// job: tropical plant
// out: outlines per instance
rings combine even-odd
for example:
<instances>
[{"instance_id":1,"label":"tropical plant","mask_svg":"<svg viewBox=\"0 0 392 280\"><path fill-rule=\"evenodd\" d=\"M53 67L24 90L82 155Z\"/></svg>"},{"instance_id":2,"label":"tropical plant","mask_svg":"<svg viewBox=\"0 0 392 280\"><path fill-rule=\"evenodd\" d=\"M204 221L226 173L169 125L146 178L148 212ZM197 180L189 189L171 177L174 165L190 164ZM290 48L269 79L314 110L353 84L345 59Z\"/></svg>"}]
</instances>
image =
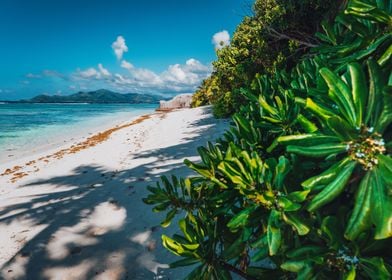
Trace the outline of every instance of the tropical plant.
<instances>
[{"instance_id":1,"label":"tropical plant","mask_svg":"<svg viewBox=\"0 0 392 280\"><path fill-rule=\"evenodd\" d=\"M162 184L149 188L151 193L144 201L155 206L154 211L168 212L161 226L168 227L176 215L182 215L178 223L181 233L173 236L162 236L163 244L170 252L182 257L170 267L195 265L187 279L231 279L234 273L246 279L391 279L392 275L392 126L392 94L391 1L349 0L345 9L337 14L333 25L323 24L325 32L317 34L324 42L311 50L312 57L307 56L289 71L277 68L273 73L257 74L249 86L237 90L244 101L233 116L233 126L216 142L197 149L202 162L184 161L197 174L186 179L162 177Z\"/></svg>"},{"instance_id":2,"label":"tropical plant","mask_svg":"<svg viewBox=\"0 0 392 280\"><path fill-rule=\"evenodd\" d=\"M302 183L303 187L309 190L321 190L313 198L307 207L308 211L314 211L331 202L343 192L348 183L358 182L354 188L356 195L354 208L346 228L345 237L351 240L357 238L360 233L374 225L375 229L375 239L387 238L392 236L392 200L389 193L392 188L392 159L384 154L386 150L384 136L386 130L392 122L392 88L388 87L387 80L389 73L384 73L381 67L373 60L368 60L369 80L369 85L366 84L366 77L359 63L352 63L348 65L347 83L328 68L323 68L319 71L327 83L329 88L328 95L330 108L325 107L321 109L320 105L308 98L304 103L306 109L314 113L320 120L322 128L315 133L284 136L278 138L278 142L287 145L287 152L309 157L324 158L333 158L337 162L319 175L314 176Z\"/></svg>"}]
</instances>

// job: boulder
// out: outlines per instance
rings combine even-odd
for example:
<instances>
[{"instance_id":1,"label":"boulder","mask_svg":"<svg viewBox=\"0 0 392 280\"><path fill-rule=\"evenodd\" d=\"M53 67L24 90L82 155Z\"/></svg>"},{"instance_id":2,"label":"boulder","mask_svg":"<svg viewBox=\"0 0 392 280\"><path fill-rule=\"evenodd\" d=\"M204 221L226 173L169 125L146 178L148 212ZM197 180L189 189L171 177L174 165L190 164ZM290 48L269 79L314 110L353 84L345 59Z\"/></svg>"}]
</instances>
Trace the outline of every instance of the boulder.
<instances>
[{"instance_id":1,"label":"boulder","mask_svg":"<svg viewBox=\"0 0 392 280\"><path fill-rule=\"evenodd\" d=\"M176 96L170 100L166 101L160 101L160 105L158 110L168 110L182 108L189 108L191 104L192 98L192 94L181 94Z\"/></svg>"}]
</instances>

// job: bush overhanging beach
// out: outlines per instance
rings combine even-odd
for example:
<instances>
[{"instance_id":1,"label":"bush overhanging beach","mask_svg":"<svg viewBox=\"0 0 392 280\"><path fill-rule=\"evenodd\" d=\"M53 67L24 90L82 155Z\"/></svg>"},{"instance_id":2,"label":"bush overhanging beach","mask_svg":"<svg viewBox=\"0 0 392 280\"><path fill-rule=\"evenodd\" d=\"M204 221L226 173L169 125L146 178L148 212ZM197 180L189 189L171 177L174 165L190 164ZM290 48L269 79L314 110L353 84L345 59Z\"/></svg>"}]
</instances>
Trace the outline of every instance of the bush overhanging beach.
<instances>
[{"instance_id":1,"label":"bush overhanging beach","mask_svg":"<svg viewBox=\"0 0 392 280\"><path fill-rule=\"evenodd\" d=\"M229 70L227 65L219 68L224 53L233 51L236 44L244 44L249 51L266 51L260 45L244 37L219 51L214 73L195 95L194 104L213 103L219 115L233 114L233 125L220 140L198 149L201 163L184 162L198 174L187 179L162 177L162 183L149 188L151 194L143 200L153 205L156 212L166 211L167 215L161 226L167 227L178 213L180 217L178 224L181 234L162 236L163 245L171 252L182 257L170 267L196 265L188 279L230 279L234 273L248 279L390 279L392 274L392 180L391 138L392 104L392 33L392 1L350 0L344 2L330 23L327 19L321 23L323 31L315 34L318 40L307 39L308 50L298 48L299 40L286 40L293 50L270 57L274 62L267 67L235 62ZM288 17L287 11L298 7L288 5L300 1L288 1L287 10L281 11L275 1L256 1L255 6L268 3L277 9L271 9L274 24ZM254 32L253 20L245 17L236 34L246 27ZM234 74L227 81L229 91L224 90L218 80L228 73ZM301 55L294 60L285 60L290 54ZM270 24L261 23L264 30ZM285 35L277 30L277 36ZM294 67L288 64L296 60Z\"/></svg>"}]
</instances>

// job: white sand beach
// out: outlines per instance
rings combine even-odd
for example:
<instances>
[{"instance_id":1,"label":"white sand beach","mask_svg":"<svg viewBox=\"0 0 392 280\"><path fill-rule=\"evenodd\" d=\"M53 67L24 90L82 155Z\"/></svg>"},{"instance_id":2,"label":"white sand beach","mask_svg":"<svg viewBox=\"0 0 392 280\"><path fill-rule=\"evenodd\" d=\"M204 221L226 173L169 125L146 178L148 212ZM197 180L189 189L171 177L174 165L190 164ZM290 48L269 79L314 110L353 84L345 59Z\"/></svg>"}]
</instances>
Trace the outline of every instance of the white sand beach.
<instances>
[{"instance_id":1,"label":"white sand beach","mask_svg":"<svg viewBox=\"0 0 392 280\"><path fill-rule=\"evenodd\" d=\"M160 176L173 174L181 176L186 176L192 173L182 163L184 159L198 160L196 148L218 138L227 127L228 121L213 119L210 107L191 109L185 109L164 113L157 113L138 118L91 136L82 142L69 143L67 147L60 147L0 165L0 279L181 279L187 274L180 270L167 270L168 264L177 258L162 248L160 237L163 232L170 235L176 228L162 229L159 224L163 216L152 212L150 207L141 201L148 193L146 186L158 180Z\"/></svg>"}]
</instances>

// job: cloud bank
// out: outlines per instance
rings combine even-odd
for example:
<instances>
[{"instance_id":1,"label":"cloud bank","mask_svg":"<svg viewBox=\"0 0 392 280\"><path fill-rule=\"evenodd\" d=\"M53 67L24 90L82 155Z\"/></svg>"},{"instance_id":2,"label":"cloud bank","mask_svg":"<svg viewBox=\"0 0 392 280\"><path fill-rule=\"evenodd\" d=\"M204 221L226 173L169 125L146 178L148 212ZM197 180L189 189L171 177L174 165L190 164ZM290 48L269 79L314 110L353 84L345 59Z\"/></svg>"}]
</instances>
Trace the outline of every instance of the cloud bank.
<instances>
[{"instance_id":1,"label":"cloud bank","mask_svg":"<svg viewBox=\"0 0 392 280\"><path fill-rule=\"evenodd\" d=\"M123 60L119 66L125 70L112 74L99 63L97 69L93 67L83 70L79 70L74 73L74 78L87 84L91 84L99 81L102 86L123 92L132 91L154 93L174 93L193 92L199 86L203 79L207 78L211 72L211 66L204 65L198 60L192 58L187 60L184 64L177 64L169 65L167 69L160 73L144 68L139 68L127 61Z\"/></svg>"},{"instance_id":2,"label":"cloud bank","mask_svg":"<svg viewBox=\"0 0 392 280\"><path fill-rule=\"evenodd\" d=\"M77 68L74 72L66 74L51 70L44 70L39 74L29 73L25 75L29 82L45 79L45 85L61 85L64 90L84 90L91 90L99 88L103 88L121 92L128 92L166 94L189 93L194 92L204 79L208 77L212 71L212 66L203 64L195 58L191 58L182 63L178 63L170 65L163 71L159 73L146 68L136 66L128 60L124 58L124 54L129 51L123 36L118 36L111 46L117 59L117 64L108 68L101 63L84 69Z\"/></svg>"}]
</instances>

